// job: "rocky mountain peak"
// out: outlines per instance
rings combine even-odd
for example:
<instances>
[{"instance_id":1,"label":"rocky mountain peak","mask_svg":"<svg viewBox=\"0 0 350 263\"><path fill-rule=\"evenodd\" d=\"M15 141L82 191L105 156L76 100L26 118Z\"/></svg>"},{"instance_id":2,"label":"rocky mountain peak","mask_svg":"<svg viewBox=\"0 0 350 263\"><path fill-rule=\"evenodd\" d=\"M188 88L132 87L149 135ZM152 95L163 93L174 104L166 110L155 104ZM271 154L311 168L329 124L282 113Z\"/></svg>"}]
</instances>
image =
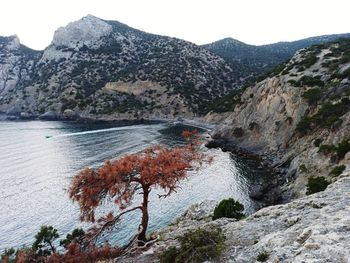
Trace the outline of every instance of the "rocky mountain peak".
<instances>
[{"instance_id":1,"label":"rocky mountain peak","mask_svg":"<svg viewBox=\"0 0 350 263\"><path fill-rule=\"evenodd\" d=\"M77 21L69 23L66 27L60 27L55 33L51 45L58 47L63 46L73 48L85 46L90 47L94 47L98 42L101 37L108 36L113 30L112 26L106 22L92 15L88 15Z\"/></svg>"},{"instance_id":2,"label":"rocky mountain peak","mask_svg":"<svg viewBox=\"0 0 350 263\"><path fill-rule=\"evenodd\" d=\"M19 49L21 45L20 42L20 41L17 35L12 35L8 37L1 37L0 40L0 48L6 50L4 49L11 51Z\"/></svg>"}]
</instances>

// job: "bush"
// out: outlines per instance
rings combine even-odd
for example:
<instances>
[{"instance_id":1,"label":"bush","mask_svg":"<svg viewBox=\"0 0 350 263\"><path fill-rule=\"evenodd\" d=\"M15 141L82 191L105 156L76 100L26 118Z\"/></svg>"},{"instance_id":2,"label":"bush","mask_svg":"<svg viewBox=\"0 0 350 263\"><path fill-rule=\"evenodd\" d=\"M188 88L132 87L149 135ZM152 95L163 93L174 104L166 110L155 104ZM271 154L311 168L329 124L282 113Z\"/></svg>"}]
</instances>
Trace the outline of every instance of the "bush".
<instances>
[{"instance_id":1,"label":"bush","mask_svg":"<svg viewBox=\"0 0 350 263\"><path fill-rule=\"evenodd\" d=\"M233 130L233 135L236 137L242 137L244 133L244 130L240 127L238 127Z\"/></svg>"},{"instance_id":2,"label":"bush","mask_svg":"<svg viewBox=\"0 0 350 263\"><path fill-rule=\"evenodd\" d=\"M308 68L315 64L318 60L318 59L315 54L309 53L311 54L306 55L304 59L299 63L299 66L305 68L303 69Z\"/></svg>"},{"instance_id":3,"label":"bush","mask_svg":"<svg viewBox=\"0 0 350 263\"><path fill-rule=\"evenodd\" d=\"M305 164L303 164L299 166L299 170L303 173L307 172L307 168L306 168Z\"/></svg>"},{"instance_id":4,"label":"bush","mask_svg":"<svg viewBox=\"0 0 350 263\"><path fill-rule=\"evenodd\" d=\"M257 261L260 262L266 262L268 259L270 255L269 253L264 250L260 252L257 257Z\"/></svg>"},{"instance_id":5,"label":"bush","mask_svg":"<svg viewBox=\"0 0 350 263\"><path fill-rule=\"evenodd\" d=\"M349 140L345 139L343 139L337 146L331 145L321 145L319 148L319 152L326 154L335 153L335 158L339 158L337 159L340 160L344 158L347 152L348 153L350 150L350 145Z\"/></svg>"},{"instance_id":6,"label":"bush","mask_svg":"<svg viewBox=\"0 0 350 263\"><path fill-rule=\"evenodd\" d=\"M313 177L308 179L307 187L307 191L306 194L308 195L322 191L324 191L330 183L325 179L326 178L322 176L320 177Z\"/></svg>"},{"instance_id":7,"label":"bush","mask_svg":"<svg viewBox=\"0 0 350 263\"><path fill-rule=\"evenodd\" d=\"M239 202L231 198L227 199L224 199L215 207L214 211L213 220L224 217L231 218L241 219L245 216L242 212L244 211L244 205Z\"/></svg>"},{"instance_id":8,"label":"bush","mask_svg":"<svg viewBox=\"0 0 350 263\"><path fill-rule=\"evenodd\" d=\"M259 128L259 124L255 122L251 122L249 125L249 130L257 130Z\"/></svg>"},{"instance_id":9,"label":"bush","mask_svg":"<svg viewBox=\"0 0 350 263\"><path fill-rule=\"evenodd\" d=\"M313 143L315 147L319 147L321 145L322 141L323 140L319 138L317 139L313 142Z\"/></svg>"},{"instance_id":10,"label":"bush","mask_svg":"<svg viewBox=\"0 0 350 263\"><path fill-rule=\"evenodd\" d=\"M301 97L307 101L309 105L316 104L322 97L322 90L318 88L313 88L309 89L302 94Z\"/></svg>"},{"instance_id":11,"label":"bush","mask_svg":"<svg viewBox=\"0 0 350 263\"><path fill-rule=\"evenodd\" d=\"M311 127L312 121L310 117L306 116L303 116L299 122L297 123L296 127L296 131L297 131L302 134L306 134L309 129L310 131Z\"/></svg>"},{"instance_id":12,"label":"bush","mask_svg":"<svg viewBox=\"0 0 350 263\"><path fill-rule=\"evenodd\" d=\"M218 257L224 249L224 245L225 237L220 228L215 228L209 231L202 229L198 229L194 231L191 231L178 238L180 242L180 248L171 247L163 253L160 257L160 263L183 263L202 262L207 260L211 260Z\"/></svg>"},{"instance_id":13,"label":"bush","mask_svg":"<svg viewBox=\"0 0 350 263\"><path fill-rule=\"evenodd\" d=\"M0 262L15 262L15 252L16 252L14 248L7 248L0 256Z\"/></svg>"},{"instance_id":14,"label":"bush","mask_svg":"<svg viewBox=\"0 0 350 263\"><path fill-rule=\"evenodd\" d=\"M330 175L335 176L339 176L346 168L346 166L345 165L342 165L334 167L330 173Z\"/></svg>"},{"instance_id":15,"label":"bush","mask_svg":"<svg viewBox=\"0 0 350 263\"><path fill-rule=\"evenodd\" d=\"M174 263L176 262L176 258L180 252L178 251L180 250L173 246L171 246L160 255L159 260L160 258L160 263Z\"/></svg>"},{"instance_id":16,"label":"bush","mask_svg":"<svg viewBox=\"0 0 350 263\"><path fill-rule=\"evenodd\" d=\"M310 117L308 116L303 116L298 124L297 123L296 130L302 134L306 134L309 129L310 131L312 124L316 127L329 128L335 128L342 123L342 120L339 118L343 115L349 110L350 106L350 100L347 98L343 98L341 101L333 104L331 102L327 102L322 105L316 114Z\"/></svg>"},{"instance_id":17,"label":"bush","mask_svg":"<svg viewBox=\"0 0 350 263\"><path fill-rule=\"evenodd\" d=\"M343 140L337 145L336 150L337 156L339 159L343 159L345 157L346 153L350 151L350 145L349 140L343 139L345 140Z\"/></svg>"},{"instance_id":18,"label":"bush","mask_svg":"<svg viewBox=\"0 0 350 263\"><path fill-rule=\"evenodd\" d=\"M60 236L59 235L56 228L55 230L52 226L48 226L45 225L41 226L40 230L35 236L35 241L32 246L32 250L35 251L36 254L40 256L47 256L52 254L50 253L55 253L54 240L58 238Z\"/></svg>"},{"instance_id":19,"label":"bush","mask_svg":"<svg viewBox=\"0 0 350 263\"><path fill-rule=\"evenodd\" d=\"M303 75L296 84L298 86L311 86L309 87L316 86L322 87L326 84L320 79L320 76L312 77L313 76Z\"/></svg>"},{"instance_id":20,"label":"bush","mask_svg":"<svg viewBox=\"0 0 350 263\"><path fill-rule=\"evenodd\" d=\"M325 145L320 145L319 147L319 151L317 152L321 153L326 154L326 155L332 153L334 150L335 152L335 146L333 145L329 145L323 144Z\"/></svg>"},{"instance_id":21,"label":"bush","mask_svg":"<svg viewBox=\"0 0 350 263\"><path fill-rule=\"evenodd\" d=\"M65 239L64 239L60 241L60 245L66 247L70 244L74 242L79 243L79 244L82 243L83 239L85 235L85 231L81 228L77 228L73 230L71 234L67 234Z\"/></svg>"}]
</instances>

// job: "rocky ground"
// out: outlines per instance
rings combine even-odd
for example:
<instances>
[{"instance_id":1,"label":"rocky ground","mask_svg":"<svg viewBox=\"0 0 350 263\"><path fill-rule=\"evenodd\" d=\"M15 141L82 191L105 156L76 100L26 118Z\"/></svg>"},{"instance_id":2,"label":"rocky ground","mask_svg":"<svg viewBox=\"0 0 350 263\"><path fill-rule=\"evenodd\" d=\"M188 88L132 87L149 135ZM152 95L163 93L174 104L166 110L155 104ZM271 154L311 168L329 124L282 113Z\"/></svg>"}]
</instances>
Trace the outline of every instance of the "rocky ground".
<instances>
[{"instance_id":1,"label":"rocky ground","mask_svg":"<svg viewBox=\"0 0 350 263\"><path fill-rule=\"evenodd\" d=\"M185 214L159 233L160 240L147 250L126 258L116 260L125 263L136 262L158 262L158 255L169 246L178 245L176 238L188 231L199 228L209 229L214 226L220 226L224 231L226 238L226 249L220 258L209 262L255 262L259 253L266 251L269 256L267 262L340 262L349 262L350 252L350 171L346 170L338 181L329 186L326 190L291 202L287 204L272 206L262 209L245 219L238 221L231 219L220 219L213 222L209 216L215 206L214 202L205 202L201 204L192 206Z\"/></svg>"}]
</instances>

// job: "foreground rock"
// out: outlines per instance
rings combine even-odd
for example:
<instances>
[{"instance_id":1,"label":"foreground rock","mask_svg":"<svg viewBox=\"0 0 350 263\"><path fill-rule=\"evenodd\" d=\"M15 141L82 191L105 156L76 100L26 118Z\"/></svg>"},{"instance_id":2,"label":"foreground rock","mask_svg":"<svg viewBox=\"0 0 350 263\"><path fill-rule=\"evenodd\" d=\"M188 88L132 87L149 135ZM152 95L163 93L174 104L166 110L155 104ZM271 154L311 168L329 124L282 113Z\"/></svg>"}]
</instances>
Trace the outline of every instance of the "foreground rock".
<instances>
[{"instance_id":1,"label":"foreground rock","mask_svg":"<svg viewBox=\"0 0 350 263\"><path fill-rule=\"evenodd\" d=\"M254 262L260 252L265 251L270 255L268 262L347 262L350 255L350 229L349 225L350 221L350 178L346 177L341 179L329 187L326 191L319 193L297 200L285 205L272 206L259 211L245 220L235 223L231 223L223 226L227 237L227 244L228 248L220 262Z\"/></svg>"},{"instance_id":2,"label":"foreground rock","mask_svg":"<svg viewBox=\"0 0 350 263\"><path fill-rule=\"evenodd\" d=\"M212 222L209 216L214 207L213 203L207 202L191 207L188 212L171 225L159 233L161 239L147 250L128 258L118 259L118 262L158 262L158 256L168 247L178 245L176 237L199 227L209 230L214 225L219 226L223 229L226 236L226 243L227 247L221 258L211 262L255 262L259 253L266 251L269 256L267 262L348 262L350 255L350 183L349 170L342 178L328 187L325 191L282 205L273 206L262 209L244 220L236 221L232 219L220 219Z\"/></svg>"}]
</instances>

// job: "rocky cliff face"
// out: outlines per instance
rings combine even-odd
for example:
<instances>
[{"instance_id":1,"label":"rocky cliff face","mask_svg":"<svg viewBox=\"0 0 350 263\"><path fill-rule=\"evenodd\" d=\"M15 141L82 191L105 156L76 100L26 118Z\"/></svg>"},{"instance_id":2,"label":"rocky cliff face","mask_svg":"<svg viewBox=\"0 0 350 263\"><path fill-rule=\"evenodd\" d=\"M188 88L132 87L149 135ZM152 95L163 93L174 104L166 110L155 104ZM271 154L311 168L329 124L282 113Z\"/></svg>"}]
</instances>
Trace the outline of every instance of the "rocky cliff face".
<instances>
[{"instance_id":1,"label":"rocky cliff face","mask_svg":"<svg viewBox=\"0 0 350 263\"><path fill-rule=\"evenodd\" d=\"M12 36L8 37L0 37L0 111L6 110L9 114L22 112L22 107L25 108L24 97L25 96L21 90L30 83L31 77L34 73L34 70L39 60L42 53L41 52L32 50L20 44L19 40L17 36Z\"/></svg>"},{"instance_id":2,"label":"rocky cliff face","mask_svg":"<svg viewBox=\"0 0 350 263\"><path fill-rule=\"evenodd\" d=\"M309 177L316 176L324 176L331 181L338 179L330 175L333 168L342 165L349 165L349 156L344 154L349 150L350 128L350 102L349 98L350 90L350 41L345 40L328 44L324 44L300 51L287 63L281 68L279 73L245 90L235 108L234 112L223 121L213 133L213 137L230 141L232 145L258 154L270 156L274 161L274 166L283 168L285 173L284 191L287 199L304 195L306 182ZM343 146L345 153L339 154L339 150ZM326 147L333 148L327 152Z\"/></svg>"},{"instance_id":3,"label":"rocky cliff face","mask_svg":"<svg viewBox=\"0 0 350 263\"><path fill-rule=\"evenodd\" d=\"M180 116L192 116L203 111L210 100L214 99L235 88L235 80L230 67L223 59L196 45L179 39L149 34L129 27L116 21L106 21L90 15L56 30L52 43L42 52L34 52L20 45L17 38L1 38L1 56L0 111L13 115L73 118L77 116L89 118L120 119L156 118ZM131 92L110 87L126 85ZM137 88L137 92L131 91Z\"/></svg>"}]
</instances>

